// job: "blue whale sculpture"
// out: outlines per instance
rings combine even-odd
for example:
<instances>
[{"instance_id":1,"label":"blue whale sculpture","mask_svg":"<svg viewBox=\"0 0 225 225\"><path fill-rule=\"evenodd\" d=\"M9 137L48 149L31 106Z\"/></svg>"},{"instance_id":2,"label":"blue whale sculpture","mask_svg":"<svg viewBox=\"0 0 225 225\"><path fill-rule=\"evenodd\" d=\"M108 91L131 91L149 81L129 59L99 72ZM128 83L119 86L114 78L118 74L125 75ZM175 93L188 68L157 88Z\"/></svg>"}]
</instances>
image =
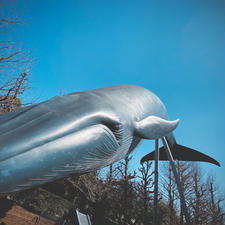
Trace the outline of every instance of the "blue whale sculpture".
<instances>
[{"instance_id":1,"label":"blue whale sculpture","mask_svg":"<svg viewBox=\"0 0 225 225\"><path fill-rule=\"evenodd\" d=\"M8 193L22 190L74 174L80 174L99 169L119 160L132 152L143 139L155 139L166 136L172 152L174 159L193 161L204 161L220 165L217 161L208 156L189 148L177 144L172 131L177 127L179 120L169 121L166 108L157 96L144 88L130 85L123 85L109 87L88 91L73 93L55 97L47 101L0 115L0 193ZM141 162L154 159L154 151L143 158ZM162 146L160 153L160 160L168 160Z\"/></svg>"}]
</instances>

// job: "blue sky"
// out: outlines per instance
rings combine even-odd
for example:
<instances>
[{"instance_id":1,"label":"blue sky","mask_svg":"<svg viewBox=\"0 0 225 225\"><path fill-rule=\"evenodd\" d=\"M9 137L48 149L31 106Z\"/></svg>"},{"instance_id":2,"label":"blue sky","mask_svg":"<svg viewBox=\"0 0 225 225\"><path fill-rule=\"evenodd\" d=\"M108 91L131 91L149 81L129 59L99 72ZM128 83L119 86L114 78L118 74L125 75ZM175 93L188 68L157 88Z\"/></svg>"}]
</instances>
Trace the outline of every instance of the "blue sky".
<instances>
[{"instance_id":1,"label":"blue sky","mask_svg":"<svg viewBox=\"0 0 225 225\"><path fill-rule=\"evenodd\" d=\"M212 174L216 177L216 181L221 188L225 192L224 176L225 172L225 23L225 8L223 0L174 0L168 1L150 0L146 1L138 0L121 1L117 0L109 1L63 1L44 0L34 1L16 0L16 6L17 12L21 12L26 24L14 32L15 37L23 43L24 48L32 49L36 62L33 66L31 82L32 87L29 96L35 97L40 96L38 101L42 101L57 95L61 92L66 93L119 84L133 84L143 86L157 94L165 104L171 119L180 118L180 123L175 133L178 143L188 146L203 152L217 159L222 164L221 168L208 164L200 163L204 174ZM132 166L136 169L141 158L155 147L152 141L146 141L134 152Z\"/></svg>"}]
</instances>

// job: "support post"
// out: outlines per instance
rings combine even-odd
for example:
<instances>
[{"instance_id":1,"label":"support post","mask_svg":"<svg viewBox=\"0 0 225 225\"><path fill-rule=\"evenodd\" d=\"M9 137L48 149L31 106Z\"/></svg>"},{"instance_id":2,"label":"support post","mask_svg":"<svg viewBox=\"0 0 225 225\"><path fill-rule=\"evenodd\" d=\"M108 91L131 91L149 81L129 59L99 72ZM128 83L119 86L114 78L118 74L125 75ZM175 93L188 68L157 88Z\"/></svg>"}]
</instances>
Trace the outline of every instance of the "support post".
<instances>
[{"instance_id":1,"label":"support post","mask_svg":"<svg viewBox=\"0 0 225 225\"><path fill-rule=\"evenodd\" d=\"M153 223L154 225L158 225L158 170L159 154L159 141L157 138L155 141L155 164L154 181L154 206Z\"/></svg>"},{"instance_id":2,"label":"support post","mask_svg":"<svg viewBox=\"0 0 225 225\"><path fill-rule=\"evenodd\" d=\"M190 219L186 204L185 200L184 195L183 189L181 185L180 179L177 172L174 162L173 157L171 153L170 148L165 137L163 137L162 140L164 147L166 151L166 153L170 162L175 179L177 185L180 198L181 202L181 206L183 210L185 216L186 224L190 225Z\"/></svg>"}]
</instances>

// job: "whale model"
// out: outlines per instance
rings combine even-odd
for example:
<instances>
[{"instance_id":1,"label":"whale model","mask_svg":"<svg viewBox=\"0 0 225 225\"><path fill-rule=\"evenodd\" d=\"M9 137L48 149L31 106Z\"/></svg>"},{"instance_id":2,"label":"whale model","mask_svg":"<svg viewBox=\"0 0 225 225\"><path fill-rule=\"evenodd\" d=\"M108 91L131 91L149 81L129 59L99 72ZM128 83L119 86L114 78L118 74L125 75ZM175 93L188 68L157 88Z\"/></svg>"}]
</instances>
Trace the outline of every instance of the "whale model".
<instances>
[{"instance_id":1,"label":"whale model","mask_svg":"<svg viewBox=\"0 0 225 225\"><path fill-rule=\"evenodd\" d=\"M156 139L165 136L167 139L173 155L174 159L192 161L204 161L219 165L217 161L206 155L192 149L177 144L172 131L177 127L179 120L169 121L166 108L157 96L144 88L130 85L123 85L103 88L89 91L79 92L69 94L55 97L47 101L0 115L0 193L8 193L22 190L74 174L81 174L99 169L119 160L132 152L143 139ZM154 159L154 151L143 158L141 162ZM160 151L160 160L167 160L163 146Z\"/></svg>"}]
</instances>

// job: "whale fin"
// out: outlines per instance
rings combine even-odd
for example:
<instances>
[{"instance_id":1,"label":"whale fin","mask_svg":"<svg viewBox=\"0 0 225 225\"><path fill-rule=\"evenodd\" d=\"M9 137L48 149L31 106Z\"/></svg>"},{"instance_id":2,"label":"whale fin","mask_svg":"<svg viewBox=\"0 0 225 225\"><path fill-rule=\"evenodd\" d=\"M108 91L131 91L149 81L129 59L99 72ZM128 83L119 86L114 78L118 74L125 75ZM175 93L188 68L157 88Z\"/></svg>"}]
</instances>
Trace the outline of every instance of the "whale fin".
<instances>
[{"instance_id":1,"label":"whale fin","mask_svg":"<svg viewBox=\"0 0 225 225\"><path fill-rule=\"evenodd\" d=\"M175 143L172 147L170 145L170 149L173 156L174 160L187 161L194 161L207 162L220 166L220 163L214 159L207 155L193 149ZM159 160L165 161L169 160L168 159L164 146L159 149ZM155 159L155 151L152 152L146 155L141 159L141 163L145 162L146 161L150 161Z\"/></svg>"},{"instance_id":2,"label":"whale fin","mask_svg":"<svg viewBox=\"0 0 225 225\"><path fill-rule=\"evenodd\" d=\"M135 123L135 136L145 139L156 139L165 136L173 131L178 126L179 120L179 119L172 121L166 120L156 116L149 116L140 121L136 122Z\"/></svg>"}]
</instances>

